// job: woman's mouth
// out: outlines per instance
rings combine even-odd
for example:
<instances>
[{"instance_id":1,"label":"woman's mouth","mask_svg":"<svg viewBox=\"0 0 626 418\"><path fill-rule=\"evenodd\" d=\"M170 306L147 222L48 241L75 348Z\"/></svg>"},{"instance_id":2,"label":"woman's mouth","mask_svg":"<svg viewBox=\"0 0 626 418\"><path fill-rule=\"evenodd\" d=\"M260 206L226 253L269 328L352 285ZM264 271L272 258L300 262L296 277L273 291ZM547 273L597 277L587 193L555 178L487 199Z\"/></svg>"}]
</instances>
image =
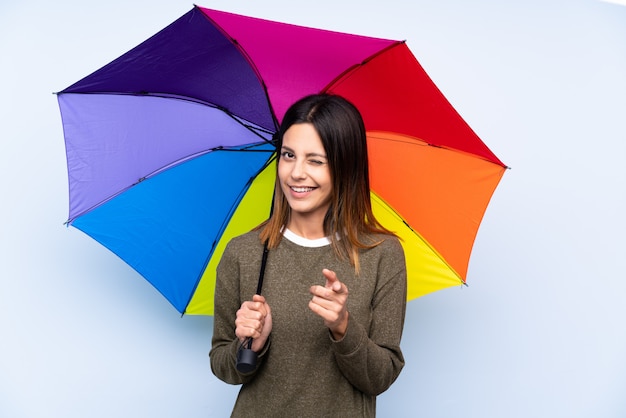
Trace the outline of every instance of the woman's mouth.
<instances>
[{"instance_id":1,"label":"woman's mouth","mask_svg":"<svg viewBox=\"0 0 626 418\"><path fill-rule=\"evenodd\" d=\"M313 191L316 188L314 187L300 187L290 186L290 189L295 192L298 193L305 193Z\"/></svg>"}]
</instances>

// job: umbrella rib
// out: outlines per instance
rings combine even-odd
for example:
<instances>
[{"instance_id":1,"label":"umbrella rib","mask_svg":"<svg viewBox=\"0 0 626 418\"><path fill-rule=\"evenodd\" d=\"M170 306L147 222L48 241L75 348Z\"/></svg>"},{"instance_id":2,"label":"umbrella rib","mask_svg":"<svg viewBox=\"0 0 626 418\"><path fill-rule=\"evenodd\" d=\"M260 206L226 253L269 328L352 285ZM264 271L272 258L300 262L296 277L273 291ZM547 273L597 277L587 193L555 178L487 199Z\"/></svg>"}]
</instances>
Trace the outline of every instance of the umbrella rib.
<instances>
[{"instance_id":1,"label":"umbrella rib","mask_svg":"<svg viewBox=\"0 0 626 418\"><path fill-rule=\"evenodd\" d=\"M102 94L106 95L135 96L145 96L167 98L172 99L176 99L193 103L200 104L230 113L226 108L198 98L163 92L150 92L146 90L132 91L108 91L103 90L99 91L88 91L68 92L62 91L55 94L60 95L70 94L85 95L95 95Z\"/></svg>"},{"instance_id":2,"label":"umbrella rib","mask_svg":"<svg viewBox=\"0 0 626 418\"><path fill-rule=\"evenodd\" d=\"M235 114L225 107L220 105L189 96L185 96L162 92L150 92L144 90L136 92L97 91L87 92L72 92L66 93L64 92L56 93L57 95L66 94L99 95L97 94L108 95L147 97L156 97L168 99L179 100L202 105L221 111L232 118L238 123L258 136L268 143L273 142L268 140L259 133L273 134L275 131L270 130L253 124L245 119L235 115ZM267 97L267 91L264 86L265 91ZM271 116L275 119L274 115Z\"/></svg>"},{"instance_id":3,"label":"umbrella rib","mask_svg":"<svg viewBox=\"0 0 626 418\"><path fill-rule=\"evenodd\" d=\"M241 190L236 200L234 200L227 214L224 218L216 235L217 238L212 242L211 247L204 262L196 281L185 306L186 308L191 301L193 297L214 252L225 230L241 201L253 182L269 165L273 163L277 156L273 154L254 175L249 178L245 185ZM273 203L269 213L268 218L272 211ZM186 313L186 309L182 314Z\"/></svg>"},{"instance_id":4,"label":"umbrella rib","mask_svg":"<svg viewBox=\"0 0 626 418\"><path fill-rule=\"evenodd\" d=\"M375 58L391 49L401 45L405 44L405 41L396 41L390 45L380 50L366 58L362 61L349 67L342 72L337 76L320 91L323 92L327 92L331 88L337 84L343 79L348 77L349 75Z\"/></svg>"},{"instance_id":5,"label":"umbrella rib","mask_svg":"<svg viewBox=\"0 0 626 418\"><path fill-rule=\"evenodd\" d=\"M141 177L136 181L113 194L101 200L90 207L75 215L64 222L64 225L70 225L73 221L96 208L104 204L114 198L120 195L142 182L158 174L183 163L190 160L212 152L224 151L229 152L256 152L275 153L275 150L269 150L257 149L255 148L265 143L254 143L238 148L230 148L222 146L218 146L210 149L200 151L183 157L174 162L158 168L155 170ZM273 157L268 160L272 161L274 157ZM262 167L265 168L268 163Z\"/></svg>"},{"instance_id":6,"label":"umbrella rib","mask_svg":"<svg viewBox=\"0 0 626 418\"><path fill-rule=\"evenodd\" d=\"M415 137L399 134L394 134L394 137L385 136L385 131L375 130L367 131L367 138L374 138L378 140L408 144L416 146L426 146L469 156L473 158L479 159L489 163L497 165L502 167L506 170L511 169L509 166L497 163L485 157L455 148L438 144L430 143L419 137Z\"/></svg>"},{"instance_id":7,"label":"umbrella rib","mask_svg":"<svg viewBox=\"0 0 626 418\"><path fill-rule=\"evenodd\" d=\"M276 132L265 129L249 123L248 124L246 120L235 115L231 112L226 109L220 108L225 114L229 116L238 123L245 128L260 138L265 142L271 144L276 145L276 137L275 139ZM272 134L272 139L270 140L263 136L260 132L267 134ZM243 122L246 121L246 123Z\"/></svg>"},{"instance_id":8,"label":"umbrella rib","mask_svg":"<svg viewBox=\"0 0 626 418\"><path fill-rule=\"evenodd\" d=\"M220 31L224 37L228 39L237 49L248 63L254 72L259 82L263 89L269 110L276 130L278 130L279 124L273 107L269 97L267 86L259 70L254 62L243 46L225 30L213 19L205 13L201 13L205 18L209 20L214 27ZM195 4L194 7L199 8Z\"/></svg>"},{"instance_id":9,"label":"umbrella rib","mask_svg":"<svg viewBox=\"0 0 626 418\"><path fill-rule=\"evenodd\" d=\"M171 163L157 169L138 179L138 181L130 186L131 187L166 170L190 160L212 152L222 151L239 152L257 152L274 153L275 150L254 149L262 144L258 143L254 143L240 147L230 147L218 146L191 154L183 157Z\"/></svg>"},{"instance_id":10,"label":"umbrella rib","mask_svg":"<svg viewBox=\"0 0 626 418\"><path fill-rule=\"evenodd\" d=\"M463 285L468 286L466 282L458 273L437 250L419 233L415 229L389 204L379 195L375 192L371 192L375 197L375 198L384 204L382 208L392 213L396 217L421 241L439 258L441 262L445 264L455 275Z\"/></svg>"}]
</instances>

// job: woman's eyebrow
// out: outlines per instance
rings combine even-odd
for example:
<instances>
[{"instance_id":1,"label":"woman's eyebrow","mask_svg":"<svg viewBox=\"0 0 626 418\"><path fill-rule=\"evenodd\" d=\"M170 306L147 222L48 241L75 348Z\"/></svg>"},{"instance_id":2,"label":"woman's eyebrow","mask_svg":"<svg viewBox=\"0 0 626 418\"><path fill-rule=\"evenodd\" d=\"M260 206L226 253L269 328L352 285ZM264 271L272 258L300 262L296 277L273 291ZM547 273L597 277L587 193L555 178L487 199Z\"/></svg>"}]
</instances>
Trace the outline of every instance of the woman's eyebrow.
<instances>
[{"instance_id":1,"label":"woman's eyebrow","mask_svg":"<svg viewBox=\"0 0 626 418\"><path fill-rule=\"evenodd\" d=\"M306 154L306 157L317 157L327 159L327 158L326 154L322 154L313 152ZM295 154L295 151L290 148L286 146L282 146L281 149L281 151L287 151Z\"/></svg>"}]
</instances>

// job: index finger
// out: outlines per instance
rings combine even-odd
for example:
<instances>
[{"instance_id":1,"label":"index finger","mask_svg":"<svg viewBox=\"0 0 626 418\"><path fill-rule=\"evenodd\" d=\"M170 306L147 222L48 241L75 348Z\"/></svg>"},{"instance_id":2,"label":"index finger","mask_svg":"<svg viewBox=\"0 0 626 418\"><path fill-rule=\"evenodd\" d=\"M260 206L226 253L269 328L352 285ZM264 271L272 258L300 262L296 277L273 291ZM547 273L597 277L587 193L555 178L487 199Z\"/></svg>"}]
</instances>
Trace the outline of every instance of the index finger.
<instances>
[{"instance_id":1,"label":"index finger","mask_svg":"<svg viewBox=\"0 0 626 418\"><path fill-rule=\"evenodd\" d=\"M265 298L261 295L256 294L252 296L252 301L257 302L265 303Z\"/></svg>"},{"instance_id":2,"label":"index finger","mask_svg":"<svg viewBox=\"0 0 626 418\"><path fill-rule=\"evenodd\" d=\"M344 293L344 286L339 280L335 272L331 270L327 269L323 269L322 272L326 279L325 287L330 289L337 293Z\"/></svg>"}]
</instances>

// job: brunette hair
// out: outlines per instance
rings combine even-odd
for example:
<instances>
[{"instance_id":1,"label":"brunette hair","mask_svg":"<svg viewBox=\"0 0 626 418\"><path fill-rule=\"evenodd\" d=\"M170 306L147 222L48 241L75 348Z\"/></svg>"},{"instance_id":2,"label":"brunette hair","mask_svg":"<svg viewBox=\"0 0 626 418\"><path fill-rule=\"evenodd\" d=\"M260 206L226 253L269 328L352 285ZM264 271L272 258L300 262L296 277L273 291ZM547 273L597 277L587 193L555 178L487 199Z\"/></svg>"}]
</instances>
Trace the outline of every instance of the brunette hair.
<instances>
[{"instance_id":1,"label":"brunette hair","mask_svg":"<svg viewBox=\"0 0 626 418\"><path fill-rule=\"evenodd\" d=\"M328 159L332 188L331 203L324 220L324 233L330 238L332 246L339 258L348 259L359 274L359 250L371 248L381 243L372 238L372 234L394 234L382 226L374 217L371 206L366 132L363 120L357 108L346 99L336 95L317 94L304 97L292 105L285 114L276 138L278 151L282 148L283 135L293 124L308 123L313 125L320 137ZM269 220L261 225L261 239L268 242L268 248L276 248L282 238L282 229L287 225L291 210L276 177L273 212ZM277 167L280 162L278 158Z\"/></svg>"}]
</instances>

